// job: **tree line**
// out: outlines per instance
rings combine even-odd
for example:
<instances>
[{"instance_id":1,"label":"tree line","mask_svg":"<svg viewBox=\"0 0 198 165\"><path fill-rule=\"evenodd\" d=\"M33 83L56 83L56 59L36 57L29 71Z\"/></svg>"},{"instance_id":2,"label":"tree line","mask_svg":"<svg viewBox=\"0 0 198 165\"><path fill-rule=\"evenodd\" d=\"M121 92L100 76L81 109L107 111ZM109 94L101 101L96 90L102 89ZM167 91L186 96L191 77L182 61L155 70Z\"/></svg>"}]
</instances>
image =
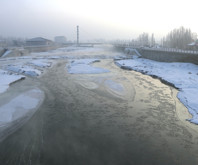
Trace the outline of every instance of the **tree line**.
<instances>
[{"instance_id":1,"label":"tree line","mask_svg":"<svg viewBox=\"0 0 198 165\"><path fill-rule=\"evenodd\" d=\"M184 28L183 26L177 29L175 29L170 32L164 37L163 36L162 43L163 47L175 48L182 49L189 49L189 45L187 45L191 43L196 40L195 39L194 33L192 33L190 29Z\"/></svg>"},{"instance_id":2,"label":"tree line","mask_svg":"<svg viewBox=\"0 0 198 165\"><path fill-rule=\"evenodd\" d=\"M191 29L185 28L182 25L180 28L176 29L174 29L168 33L165 37L162 38L161 42L161 46L169 48L186 49L197 49L198 47L198 45L197 34L191 32ZM133 40L131 40L131 44L135 46L153 47L155 47L157 46L155 42L154 34L152 34L150 38L149 34L144 32L145 33L140 34L137 39ZM194 41L195 45L192 44Z\"/></svg>"}]
</instances>

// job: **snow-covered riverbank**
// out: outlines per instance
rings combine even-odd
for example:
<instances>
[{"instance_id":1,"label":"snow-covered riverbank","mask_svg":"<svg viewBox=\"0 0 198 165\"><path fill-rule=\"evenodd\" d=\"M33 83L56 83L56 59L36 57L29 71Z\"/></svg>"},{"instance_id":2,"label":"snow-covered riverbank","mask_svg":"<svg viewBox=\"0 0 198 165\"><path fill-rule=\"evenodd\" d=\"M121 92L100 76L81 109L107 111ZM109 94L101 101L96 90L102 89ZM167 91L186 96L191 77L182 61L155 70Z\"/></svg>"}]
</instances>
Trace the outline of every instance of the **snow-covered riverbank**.
<instances>
[{"instance_id":1,"label":"snow-covered riverbank","mask_svg":"<svg viewBox=\"0 0 198 165\"><path fill-rule=\"evenodd\" d=\"M146 59L140 58L135 58L137 59L124 60L120 60L115 62L119 67L123 68L137 71L148 75L155 76L173 85L180 90L177 96L182 103L186 106L193 117L189 121L193 123L198 124L198 99L197 95L198 91L198 66L190 63L172 63L158 62Z\"/></svg>"}]
</instances>

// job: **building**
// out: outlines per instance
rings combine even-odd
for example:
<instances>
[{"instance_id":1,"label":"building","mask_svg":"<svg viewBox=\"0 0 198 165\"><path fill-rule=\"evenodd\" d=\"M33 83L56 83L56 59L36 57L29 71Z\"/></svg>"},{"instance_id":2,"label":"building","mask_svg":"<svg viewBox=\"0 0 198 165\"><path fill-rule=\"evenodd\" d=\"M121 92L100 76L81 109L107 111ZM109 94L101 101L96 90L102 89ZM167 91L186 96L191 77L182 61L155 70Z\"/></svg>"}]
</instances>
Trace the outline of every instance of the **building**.
<instances>
[{"instance_id":1,"label":"building","mask_svg":"<svg viewBox=\"0 0 198 165\"><path fill-rule=\"evenodd\" d=\"M60 44L66 44L67 42L67 41L66 37L62 36L58 36L54 37L54 39L55 43Z\"/></svg>"},{"instance_id":2,"label":"building","mask_svg":"<svg viewBox=\"0 0 198 165\"><path fill-rule=\"evenodd\" d=\"M51 46L53 43L53 41L40 37L35 37L37 38L31 38L33 39L26 40L26 46Z\"/></svg>"},{"instance_id":3,"label":"building","mask_svg":"<svg viewBox=\"0 0 198 165\"><path fill-rule=\"evenodd\" d=\"M192 50L198 50L198 40L197 40L193 42L189 44L188 43L188 48Z\"/></svg>"}]
</instances>

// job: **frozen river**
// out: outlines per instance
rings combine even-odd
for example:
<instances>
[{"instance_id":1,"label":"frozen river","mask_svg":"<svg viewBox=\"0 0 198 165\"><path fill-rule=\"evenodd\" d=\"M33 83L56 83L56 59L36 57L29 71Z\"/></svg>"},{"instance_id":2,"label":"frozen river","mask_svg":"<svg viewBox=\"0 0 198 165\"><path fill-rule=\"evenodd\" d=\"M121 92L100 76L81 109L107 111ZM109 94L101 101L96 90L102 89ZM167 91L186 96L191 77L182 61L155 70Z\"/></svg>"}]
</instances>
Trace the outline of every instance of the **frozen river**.
<instances>
[{"instance_id":1,"label":"frozen river","mask_svg":"<svg viewBox=\"0 0 198 165\"><path fill-rule=\"evenodd\" d=\"M185 121L185 117L189 115L186 109L176 97L177 91L171 87L163 84L158 80L134 71L129 71L123 70L116 66L112 58L102 59L98 62L91 65L109 72L94 74L70 74L65 66L70 62L66 59L57 59L53 66L46 71L41 77L37 78L28 77L24 80L14 84L10 88L6 93L18 93L29 90L30 88L38 88L45 93L45 98L42 104L30 120L0 143L0 164L5 165L11 165L16 164L23 165L77 165L81 164L92 165L123 165L154 164L167 165L184 164L193 165L198 164L198 150L197 146L198 138L197 128L189 122ZM102 58L114 52L102 52ZM81 54L80 51L76 54ZM91 51L88 55L91 56Z\"/></svg>"}]
</instances>

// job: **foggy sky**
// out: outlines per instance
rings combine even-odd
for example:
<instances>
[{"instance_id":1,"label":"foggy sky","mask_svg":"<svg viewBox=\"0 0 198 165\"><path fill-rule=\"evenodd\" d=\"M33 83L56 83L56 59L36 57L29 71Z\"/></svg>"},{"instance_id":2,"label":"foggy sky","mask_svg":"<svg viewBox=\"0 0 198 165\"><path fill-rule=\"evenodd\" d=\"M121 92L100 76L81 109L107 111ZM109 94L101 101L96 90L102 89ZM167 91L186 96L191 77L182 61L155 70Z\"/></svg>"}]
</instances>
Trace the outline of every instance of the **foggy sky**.
<instances>
[{"instance_id":1,"label":"foggy sky","mask_svg":"<svg viewBox=\"0 0 198 165\"><path fill-rule=\"evenodd\" d=\"M0 0L0 36L5 36L3 37L11 36L27 38L35 37L39 36L51 39L58 35L64 35L70 40L75 40L76 36L76 26L80 25L80 40L89 40L97 38L112 39L130 39L135 38L142 32L154 33L156 38L159 38L167 34L170 30L183 26L186 28L190 28L194 32L198 32L197 13L197 4L196 0L180 1L182 0L166 0L162 1L158 0Z\"/></svg>"}]
</instances>

